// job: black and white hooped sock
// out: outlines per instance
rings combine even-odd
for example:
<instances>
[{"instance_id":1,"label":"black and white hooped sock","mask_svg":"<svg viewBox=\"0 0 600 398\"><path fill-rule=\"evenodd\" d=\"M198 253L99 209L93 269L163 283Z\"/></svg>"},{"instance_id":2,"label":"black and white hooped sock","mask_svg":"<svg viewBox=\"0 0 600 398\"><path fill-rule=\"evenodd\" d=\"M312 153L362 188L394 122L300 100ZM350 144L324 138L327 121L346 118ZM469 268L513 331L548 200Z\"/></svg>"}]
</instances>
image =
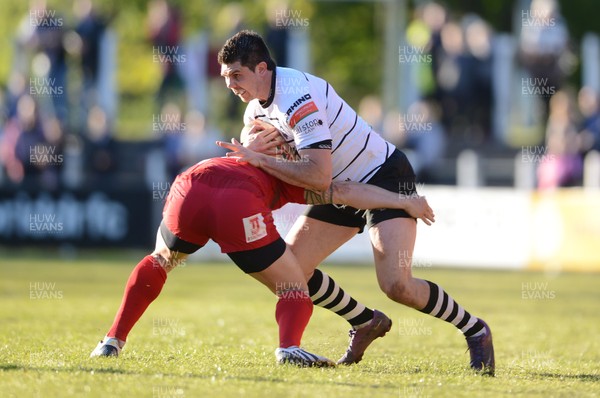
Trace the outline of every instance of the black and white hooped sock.
<instances>
[{"instance_id":1,"label":"black and white hooped sock","mask_svg":"<svg viewBox=\"0 0 600 398\"><path fill-rule=\"evenodd\" d=\"M456 327L461 330L465 337L471 337L480 335L485 333L484 325L477 317L473 316L468 312L450 296L438 285L426 280L430 288L430 296L427 305L419 311L428 314L452 324Z\"/></svg>"},{"instance_id":2,"label":"black and white hooped sock","mask_svg":"<svg viewBox=\"0 0 600 398\"><path fill-rule=\"evenodd\" d=\"M314 305L325 308L334 312L349 322L354 329L358 329L368 324L373 319L373 311L357 301L349 295L328 275L316 268L314 274L308 282L309 293Z\"/></svg>"}]
</instances>

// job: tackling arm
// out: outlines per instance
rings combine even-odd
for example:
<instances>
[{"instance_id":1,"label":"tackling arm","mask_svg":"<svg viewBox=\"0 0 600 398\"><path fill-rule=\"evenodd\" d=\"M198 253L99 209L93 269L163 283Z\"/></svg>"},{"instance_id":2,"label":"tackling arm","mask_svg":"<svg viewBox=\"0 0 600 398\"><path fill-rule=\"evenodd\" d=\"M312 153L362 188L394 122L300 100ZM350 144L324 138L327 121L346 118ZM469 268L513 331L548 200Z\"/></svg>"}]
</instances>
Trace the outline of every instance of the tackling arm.
<instances>
[{"instance_id":1,"label":"tackling arm","mask_svg":"<svg viewBox=\"0 0 600 398\"><path fill-rule=\"evenodd\" d=\"M420 219L428 225L435 222L435 215L424 197L417 196L403 197L396 193L372 185L353 182L334 182L327 190L318 192L305 190L305 199L307 204L328 204L332 203L343 204L362 209L387 208L391 208L402 209L409 213L412 217Z\"/></svg>"},{"instance_id":2,"label":"tackling arm","mask_svg":"<svg viewBox=\"0 0 600 398\"><path fill-rule=\"evenodd\" d=\"M275 157L266 157L259 167L275 177L292 185L298 186L307 189L321 191L325 190L331 185L332 171L331 154L330 150L324 149L308 149L298 151L301 160L285 160Z\"/></svg>"},{"instance_id":3,"label":"tackling arm","mask_svg":"<svg viewBox=\"0 0 600 398\"><path fill-rule=\"evenodd\" d=\"M231 143L218 141L217 145L232 150L226 155L237 157L239 163L247 163L264 170L275 177L292 185L305 188L305 199L307 204L325 204L332 203L345 204L359 209L392 208L403 209L415 218L420 218L428 225L435 221L433 212L424 197L402 197L398 194L372 185L350 182L331 182L331 151L323 149L309 149L299 151L300 159L296 160L283 159L258 152L257 146L266 151L282 143L275 138L280 135L276 130L262 131L254 136L260 137L255 144L245 147L233 138ZM242 133L242 137L253 127L247 125Z\"/></svg>"},{"instance_id":4,"label":"tackling arm","mask_svg":"<svg viewBox=\"0 0 600 398\"><path fill-rule=\"evenodd\" d=\"M227 153L227 157L238 157L238 162L243 163L249 163L256 167L260 168L277 178L290 184L311 190L320 191L327 190L331 183L332 174L331 151L324 149L308 149L299 151L300 160L285 160L252 150L252 149L242 146L237 140L233 139L231 143L220 141L216 144L232 151Z\"/></svg>"},{"instance_id":5,"label":"tackling arm","mask_svg":"<svg viewBox=\"0 0 600 398\"><path fill-rule=\"evenodd\" d=\"M256 118L244 127L241 133L241 141L245 147L253 151L274 157L273 159L262 158L258 167L277 178L290 184L308 189L322 191L327 189L331 183L332 175L331 151L327 149L303 149L296 152L284 141L278 129L273 125ZM286 156L293 152L296 156Z\"/></svg>"}]
</instances>

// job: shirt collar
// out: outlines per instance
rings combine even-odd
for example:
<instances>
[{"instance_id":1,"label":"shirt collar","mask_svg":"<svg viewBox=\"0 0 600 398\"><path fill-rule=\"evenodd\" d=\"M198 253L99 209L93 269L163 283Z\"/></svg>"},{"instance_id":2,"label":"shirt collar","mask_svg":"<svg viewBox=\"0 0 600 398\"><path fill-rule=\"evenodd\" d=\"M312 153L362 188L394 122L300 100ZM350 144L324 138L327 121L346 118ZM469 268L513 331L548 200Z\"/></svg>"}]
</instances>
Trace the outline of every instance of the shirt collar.
<instances>
[{"instance_id":1,"label":"shirt collar","mask_svg":"<svg viewBox=\"0 0 600 398\"><path fill-rule=\"evenodd\" d=\"M273 70L272 75L271 85L270 88L269 95L266 101L259 101L260 104L262 108L266 108L270 106L272 103L274 99L276 88L276 68L277 70L276 66Z\"/></svg>"}]
</instances>

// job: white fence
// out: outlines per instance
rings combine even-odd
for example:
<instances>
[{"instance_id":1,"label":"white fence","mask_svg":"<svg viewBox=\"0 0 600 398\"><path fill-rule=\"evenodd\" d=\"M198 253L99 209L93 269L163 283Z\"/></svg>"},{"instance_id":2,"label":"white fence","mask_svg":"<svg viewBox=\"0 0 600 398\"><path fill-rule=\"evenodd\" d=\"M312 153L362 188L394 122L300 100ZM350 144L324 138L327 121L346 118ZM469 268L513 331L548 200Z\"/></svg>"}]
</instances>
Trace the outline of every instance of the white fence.
<instances>
[{"instance_id":1,"label":"white fence","mask_svg":"<svg viewBox=\"0 0 600 398\"><path fill-rule=\"evenodd\" d=\"M517 269L600 271L600 191L580 188L560 190L552 193L541 193L510 188L463 188L440 186L426 186L419 192L425 195L436 214L436 222L431 228L419 221L417 239L413 261L415 268L438 266ZM372 263L372 251L367 232L355 237L330 256L327 262L353 263ZM295 220L304 211L304 206L295 204L286 206L275 212L274 217L280 233L284 236ZM198 260L228 260L212 242L193 257Z\"/></svg>"}]
</instances>

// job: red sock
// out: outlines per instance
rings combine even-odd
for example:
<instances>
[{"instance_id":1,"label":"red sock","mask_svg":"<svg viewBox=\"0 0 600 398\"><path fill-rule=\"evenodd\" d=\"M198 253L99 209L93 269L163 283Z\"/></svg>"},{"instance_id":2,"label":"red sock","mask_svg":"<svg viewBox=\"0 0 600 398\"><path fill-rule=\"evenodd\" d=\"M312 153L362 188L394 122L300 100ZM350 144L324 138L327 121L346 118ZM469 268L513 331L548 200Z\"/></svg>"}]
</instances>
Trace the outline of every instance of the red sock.
<instances>
[{"instance_id":1,"label":"red sock","mask_svg":"<svg viewBox=\"0 0 600 398\"><path fill-rule=\"evenodd\" d=\"M306 292L297 290L292 290L281 294L276 306L276 319L279 326L279 332L280 348L287 348L291 346L300 346L302 335L309 321L313 311L313 304L310 298Z\"/></svg>"},{"instance_id":2,"label":"red sock","mask_svg":"<svg viewBox=\"0 0 600 398\"><path fill-rule=\"evenodd\" d=\"M125 341L130 331L145 311L151 302L154 301L161 291L167 276L165 271L152 256L148 255L141 260L131 273L127 283L121 305L116 315L111 328L107 334L108 337L115 337L121 340Z\"/></svg>"}]
</instances>

